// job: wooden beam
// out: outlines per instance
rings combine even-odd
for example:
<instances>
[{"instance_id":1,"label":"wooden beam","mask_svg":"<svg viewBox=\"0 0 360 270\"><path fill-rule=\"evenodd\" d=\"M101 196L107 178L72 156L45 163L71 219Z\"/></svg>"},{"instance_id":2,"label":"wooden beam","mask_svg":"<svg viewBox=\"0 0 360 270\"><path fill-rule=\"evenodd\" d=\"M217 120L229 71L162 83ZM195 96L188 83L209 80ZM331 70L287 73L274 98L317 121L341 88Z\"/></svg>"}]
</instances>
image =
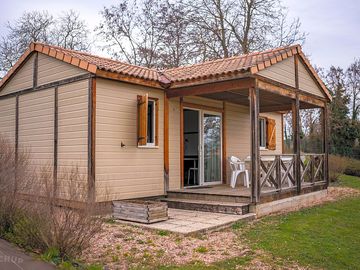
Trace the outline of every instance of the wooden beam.
<instances>
[{"instance_id":1,"label":"wooden beam","mask_svg":"<svg viewBox=\"0 0 360 270\"><path fill-rule=\"evenodd\" d=\"M255 85L255 80L252 78L240 78L240 79L216 82L209 84L204 84L186 87L177 88L173 88L166 90L168 98L170 98L186 96L201 95L221 92L233 90L244 89L256 86Z\"/></svg>"},{"instance_id":2,"label":"wooden beam","mask_svg":"<svg viewBox=\"0 0 360 270\"><path fill-rule=\"evenodd\" d=\"M19 95L16 95L15 112L15 166L17 166L18 159L19 141Z\"/></svg>"},{"instance_id":3,"label":"wooden beam","mask_svg":"<svg viewBox=\"0 0 360 270\"><path fill-rule=\"evenodd\" d=\"M297 191L299 195L301 192L301 183L300 162L300 113L299 115L300 109L300 104L299 100L298 95L297 95L295 100L293 101L292 108L293 133L293 149L295 156L296 154L295 163L295 179L297 187Z\"/></svg>"},{"instance_id":4,"label":"wooden beam","mask_svg":"<svg viewBox=\"0 0 360 270\"><path fill-rule=\"evenodd\" d=\"M291 110L291 105L292 107L291 103L287 105L276 105L266 106L262 106L260 107L260 111L261 113L270 112L272 112L287 111Z\"/></svg>"},{"instance_id":5,"label":"wooden beam","mask_svg":"<svg viewBox=\"0 0 360 270\"><path fill-rule=\"evenodd\" d=\"M90 78L88 88L88 199L92 202L96 201L95 194L95 155L96 149L95 151L96 133L96 78Z\"/></svg>"},{"instance_id":6,"label":"wooden beam","mask_svg":"<svg viewBox=\"0 0 360 270\"><path fill-rule=\"evenodd\" d=\"M184 123L183 100L184 99L180 98L180 174L181 188L185 187L184 186Z\"/></svg>"},{"instance_id":7,"label":"wooden beam","mask_svg":"<svg viewBox=\"0 0 360 270\"><path fill-rule=\"evenodd\" d=\"M166 94L164 91L164 187L165 195L169 189L169 102Z\"/></svg>"},{"instance_id":8,"label":"wooden beam","mask_svg":"<svg viewBox=\"0 0 360 270\"><path fill-rule=\"evenodd\" d=\"M96 76L103 78L120 81L139 85L147 86L160 89L164 89L163 88L158 81L152 80L147 80L139 78L136 78L132 76L129 76L117 73L97 69L96 72Z\"/></svg>"},{"instance_id":9,"label":"wooden beam","mask_svg":"<svg viewBox=\"0 0 360 270\"><path fill-rule=\"evenodd\" d=\"M301 102L303 102L311 104L316 106L317 107L321 107L321 108L325 106L326 101L323 100L312 96L307 93L302 92L300 93L299 94L299 98Z\"/></svg>"},{"instance_id":10,"label":"wooden beam","mask_svg":"<svg viewBox=\"0 0 360 270\"><path fill-rule=\"evenodd\" d=\"M285 114L281 113L281 143L282 149L281 153L284 154L284 115Z\"/></svg>"},{"instance_id":11,"label":"wooden beam","mask_svg":"<svg viewBox=\"0 0 360 270\"><path fill-rule=\"evenodd\" d=\"M38 52L35 52L33 67L33 88L37 87L38 81Z\"/></svg>"},{"instance_id":12,"label":"wooden beam","mask_svg":"<svg viewBox=\"0 0 360 270\"><path fill-rule=\"evenodd\" d=\"M251 199L253 203L260 203L260 167L259 162L260 158L259 135L259 88L249 88L250 110L251 134L251 184L252 182L251 189Z\"/></svg>"},{"instance_id":13,"label":"wooden beam","mask_svg":"<svg viewBox=\"0 0 360 270\"><path fill-rule=\"evenodd\" d=\"M223 113L223 108L221 108L210 106L193 103L187 102L182 102L183 107L196 108L194 109L207 110L214 111L216 112Z\"/></svg>"},{"instance_id":14,"label":"wooden beam","mask_svg":"<svg viewBox=\"0 0 360 270\"><path fill-rule=\"evenodd\" d=\"M226 155L227 157L226 146L226 107L226 103L224 100L223 104L222 123L222 152L223 156L222 160L223 176L223 184L226 184L227 178L226 163L227 165Z\"/></svg>"},{"instance_id":15,"label":"wooden beam","mask_svg":"<svg viewBox=\"0 0 360 270\"><path fill-rule=\"evenodd\" d=\"M95 76L91 74L85 74L81 75L65 79L53 82L35 87L36 88L33 87L14 92L4 95L0 96L0 100L18 96L36 91L40 91L50 89L48 88L53 88L72 83L84 80L89 80L87 79L91 78Z\"/></svg>"},{"instance_id":16,"label":"wooden beam","mask_svg":"<svg viewBox=\"0 0 360 270\"><path fill-rule=\"evenodd\" d=\"M326 183L326 187L328 187L329 183L329 167L328 163L329 149L329 122L328 118L329 118L328 112L328 108L326 102L324 108L322 108L322 115L323 137L323 148L325 156L324 157L324 179Z\"/></svg>"},{"instance_id":17,"label":"wooden beam","mask_svg":"<svg viewBox=\"0 0 360 270\"><path fill-rule=\"evenodd\" d=\"M294 55L294 61L295 77L295 88L298 89L299 89L299 75L298 60L298 55L296 55L298 54Z\"/></svg>"},{"instance_id":18,"label":"wooden beam","mask_svg":"<svg viewBox=\"0 0 360 270\"><path fill-rule=\"evenodd\" d=\"M276 94L295 99L296 92L299 93L300 101L314 105L318 107L323 107L325 102L327 102L326 98L318 96L308 92L299 89L299 82L297 66L295 61L295 88L278 82L267 78L262 76L256 75L259 79L258 85L260 89Z\"/></svg>"},{"instance_id":19,"label":"wooden beam","mask_svg":"<svg viewBox=\"0 0 360 270\"><path fill-rule=\"evenodd\" d=\"M53 160L53 174L54 184L53 182L54 189L55 190L53 190L55 197L57 193L57 189L58 183L57 185L58 171L58 87L55 87L54 94L54 136L53 155L54 153Z\"/></svg>"},{"instance_id":20,"label":"wooden beam","mask_svg":"<svg viewBox=\"0 0 360 270\"><path fill-rule=\"evenodd\" d=\"M268 81L261 78L262 79L258 80L258 88L265 91L279 95L287 97L294 99L296 94L293 90L282 87L283 86L276 85L273 83L268 82Z\"/></svg>"}]
</instances>

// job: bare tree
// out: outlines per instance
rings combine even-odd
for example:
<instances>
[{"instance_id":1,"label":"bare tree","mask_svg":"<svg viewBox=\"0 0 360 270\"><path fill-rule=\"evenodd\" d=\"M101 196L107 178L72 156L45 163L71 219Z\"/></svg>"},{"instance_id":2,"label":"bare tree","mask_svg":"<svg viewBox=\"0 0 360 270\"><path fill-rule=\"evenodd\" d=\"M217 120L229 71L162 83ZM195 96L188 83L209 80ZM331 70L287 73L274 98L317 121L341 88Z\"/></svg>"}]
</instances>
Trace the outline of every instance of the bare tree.
<instances>
[{"instance_id":1,"label":"bare tree","mask_svg":"<svg viewBox=\"0 0 360 270\"><path fill-rule=\"evenodd\" d=\"M128 0L122 0L118 5L107 7L102 12L102 21L96 30L106 42L103 47L115 58L150 67L174 67L184 64L230 56L273 47L286 45L296 42L302 43L305 39L305 34L300 30L301 24L297 18L292 21L288 19L287 9L281 6L280 0L182 0L175 3L168 0L146 0L142 2L132 2Z\"/></svg>"},{"instance_id":2,"label":"bare tree","mask_svg":"<svg viewBox=\"0 0 360 270\"><path fill-rule=\"evenodd\" d=\"M49 42L49 36L50 28L54 22L53 17L47 12L34 11L32 12L25 12L20 18L16 20L12 23L8 22L6 26L8 31L8 36L2 36L0 44L0 72L5 72L11 68L15 63L20 56L27 48L32 41Z\"/></svg>"},{"instance_id":3,"label":"bare tree","mask_svg":"<svg viewBox=\"0 0 360 270\"><path fill-rule=\"evenodd\" d=\"M65 12L56 20L54 24L54 28L52 32L51 42L59 46L70 49L84 51L88 50L90 48L90 44L88 39L89 31L84 20L80 20L80 14L72 10L68 10L70 11Z\"/></svg>"},{"instance_id":4,"label":"bare tree","mask_svg":"<svg viewBox=\"0 0 360 270\"><path fill-rule=\"evenodd\" d=\"M350 65L346 72L346 82L348 93L350 97L350 109L351 117L352 121L356 121L358 119L360 111L360 59L356 59L355 62Z\"/></svg>"},{"instance_id":5,"label":"bare tree","mask_svg":"<svg viewBox=\"0 0 360 270\"><path fill-rule=\"evenodd\" d=\"M162 9L160 27L165 30L162 36L159 57L161 62L161 66L166 68L177 67L181 65L192 63L198 54L196 51L196 45L193 41L192 34L192 30L190 18L193 16L193 10L188 7L182 0L175 3L166 2L166 4Z\"/></svg>"},{"instance_id":6,"label":"bare tree","mask_svg":"<svg viewBox=\"0 0 360 270\"><path fill-rule=\"evenodd\" d=\"M13 22L8 22L6 26L8 34L1 37L0 44L0 75L10 69L15 63L21 55L28 47L31 42L42 42L60 46L71 49L81 50L85 50L89 49L88 36L89 32L84 21L80 20L79 15L73 11L65 13L56 19L46 11L34 11L30 12L26 12L18 19Z\"/></svg>"},{"instance_id":7,"label":"bare tree","mask_svg":"<svg viewBox=\"0 0 360 270\"><path fill-rule=\"evenodd\" d=\"M207 46L208 52L208 58L213 58L228 57L235 54L242 54L251 52L257 50L262 50L274 47L288 45L296 42L303 43L306 36L300 29L301 25L299 19L295 18L292 22L289 21L287 9L282 6L280 0L197 0L188 2L198 12L193 21L200 33L198 36L204 36L200 34L204 31L207 33L207 37L200 46Z\"/></svg>"},{"instance_id":8,"label":"bare tree","mask_svg":"<svg viewBox=\"0 0 360 270\"><path fill-rule=\"evenodd\" d=\"M124 60L132 64L143 65L149 67L156 66L159 58L162 38L166 28L164 28L161 22L163 10L166 5L155 0L147 0L143 2L141 8L137 1L132 2L127 0L123 0L118 4L105 9L101 12L103 19L97 28L97 32L107 43L102 47L107 50L114 58Z\"/></svg>"}]
</instances>

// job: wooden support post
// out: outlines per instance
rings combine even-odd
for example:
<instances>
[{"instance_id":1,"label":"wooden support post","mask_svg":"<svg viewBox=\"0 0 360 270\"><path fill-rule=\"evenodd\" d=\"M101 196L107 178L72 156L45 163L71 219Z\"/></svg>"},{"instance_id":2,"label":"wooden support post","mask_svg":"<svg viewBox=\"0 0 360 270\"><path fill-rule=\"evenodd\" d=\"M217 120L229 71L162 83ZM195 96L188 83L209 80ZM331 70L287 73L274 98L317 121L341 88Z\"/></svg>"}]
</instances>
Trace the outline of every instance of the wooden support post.
<instances>
[{"instance_id":1,"label":"wooden support post","mask_svg":"<svg viewBox=\"0 0 360 270\"><path fill-rule=\"evenodd\" d=\"M324 168L323 174L325 179L324 179L326 183L326 187L328 187L329 183L329 177L328 172L329 168L328 165L329 145L329 136L328 117L328 108L326 103L325 102L325 106L322 110L323 120L322 126L323 126L323 140L324 160L323 168Z\"/></svg>"},{"instance_id":2,"label":"wooden support post","mask_svg":"<svg viewBox=\"0 0 360 270\"><path fill-rule=\"evenodd\" d=\"M166 92L164 92L164 194L166 194L169 189L169 103L168 98L166 94Z\"/></svg>"},{"instance_id":3,"label":"wooden support post","mask_svg":"<svg viewBox=\"0 0 360 270\"><path fill-rule=\"evenodd\" d=\"M226 136L227 138L226 131L226 103L227 102L223 101L222 124L222 169L223 173L222 174L223 180L222 178L222 183L225 184L227 183L227 161L226 156L227 158L226 147Z\"/></svg>"},{"instance_id":4,"label":"wooden support post","mask_svg":"<svg viewBox=\"0 0 360 270\"><path fill-rule=\"evenodd\" d=\"M250 113L251 131L251 200L254 204L260 202L260 195L261 191L260 182L260 169L259 162L260 158L259 141L259 88L249 88Z\"/></svg>"},{"instance_id":5,"label":"wooden support post","mask_svg":"<svg viewBox=\"0 0 360 270\"><path fill-rule=\"evenodd\" d=\"M297 193L300 194L301 192L301 180L300 159L300 113L299 115L300 109L300 104L298 95L296 95L296 99L294 100L293 101L292 107L293 135L293 150L296 158L295 159L295 180L297 188Z\"/></svg>"},{"instance_id":6,"label":"wooden support post","mask_svg":"<svg viewBox=\"0 0 360 270\"><path fill-rule=\"evenodd\" d=\"M181 188L185 187L184 186L184 120L183 103L183 99L184 98L180 97L180 174Z\"/></svg>"}]
</instances>

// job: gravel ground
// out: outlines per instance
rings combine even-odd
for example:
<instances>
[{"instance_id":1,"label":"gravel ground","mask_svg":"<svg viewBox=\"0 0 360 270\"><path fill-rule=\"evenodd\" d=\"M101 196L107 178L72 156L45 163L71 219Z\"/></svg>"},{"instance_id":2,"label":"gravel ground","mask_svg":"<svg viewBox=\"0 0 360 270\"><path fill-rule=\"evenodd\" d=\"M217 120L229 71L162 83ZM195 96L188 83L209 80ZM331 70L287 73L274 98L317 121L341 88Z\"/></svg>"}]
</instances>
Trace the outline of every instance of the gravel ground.
<instances>
[{"instance_id":1,"label":"gravel ground","mask_svg":"<svg viewBox=\"0 0 360 270\"><path fill-rule=\"evenodd\" d=\"M103 224L103 231L94 237L92 247L84 253L82 260L88 263L99 263L107 266L108 269L126 269L146 266L149 268L155 268L159 265L178 265L190 263L194 261L199 261L208 264L221 260L248 255L254 258L246 269L278 269L272 262L276 259L274 258L268 258L266 254L259 254L259 250L255 252L250 250L240 236L231 229L228 229L216 232L210 232L196 236L184 236L161 231L148 230L134 226L108 222ZM315 203L316 205L337 200L344 197L360 195L360 191L351 188L335 187L330 187L327 197ZM295 265L288 265L289 269L306 269Z\"/></svg>"}]
</instances>

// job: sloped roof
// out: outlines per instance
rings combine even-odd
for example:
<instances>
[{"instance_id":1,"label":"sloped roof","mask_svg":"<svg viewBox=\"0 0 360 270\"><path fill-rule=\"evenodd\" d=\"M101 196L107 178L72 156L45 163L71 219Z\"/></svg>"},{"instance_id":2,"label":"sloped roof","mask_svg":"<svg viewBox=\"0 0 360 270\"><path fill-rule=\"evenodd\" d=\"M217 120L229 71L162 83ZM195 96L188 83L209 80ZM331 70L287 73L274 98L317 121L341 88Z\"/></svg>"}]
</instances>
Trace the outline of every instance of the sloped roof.
<instances>
[{"instance_id":1,"label":"sloped roof","mask_svg":"<svg viewBox=\"0 0 360 270\"><path fill-rule=\"evenodd\" d=\"M297 49L300 45L296 45L260 52L256 52L244 55L235 56L227 58L210 61L192 65L169 69L165 71L166 76L173 82L186 81L196 79L203 79L212 76L241 72L249 72L254 73L291 56L298 53Z\"/></svg>"},{"instance_id":2,"label":"sloped roof","mask_svg":"<svg viewBox=\"0 0 360 270\"><path fill-rule=\"evenodd\" d=\"M262 70L297 54L301 57L303 61L308 68L319 85L330 100L332 99L326 87L303 53L300 45L287 46L260 52L254 52L249 54L209 61L197 64L168 69L161 71L152 68L148 68L106 58L82 52L66 49L56 46L39 43L31 43L28 49L13 67L0 82L1 88L6 82L32 52L37 51L70 64L76 66L89 72L95 74L100 70L133 78L158 83L159 87L171 88L171 84L181 85L181 83L187 82L196 84L208 79L220 76L233 76L240 73L255 74Z\"/></svg>"}]
</instances>

